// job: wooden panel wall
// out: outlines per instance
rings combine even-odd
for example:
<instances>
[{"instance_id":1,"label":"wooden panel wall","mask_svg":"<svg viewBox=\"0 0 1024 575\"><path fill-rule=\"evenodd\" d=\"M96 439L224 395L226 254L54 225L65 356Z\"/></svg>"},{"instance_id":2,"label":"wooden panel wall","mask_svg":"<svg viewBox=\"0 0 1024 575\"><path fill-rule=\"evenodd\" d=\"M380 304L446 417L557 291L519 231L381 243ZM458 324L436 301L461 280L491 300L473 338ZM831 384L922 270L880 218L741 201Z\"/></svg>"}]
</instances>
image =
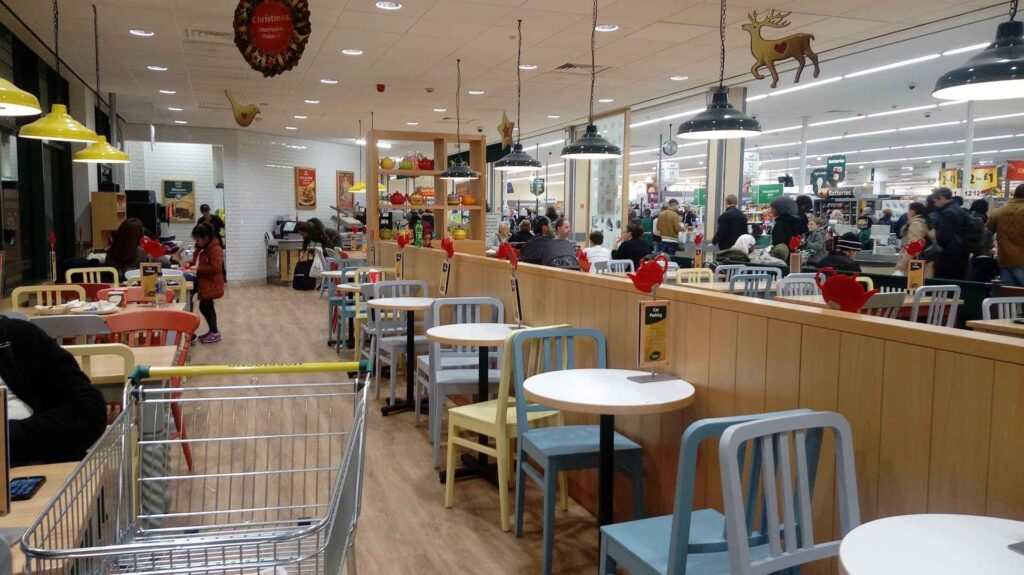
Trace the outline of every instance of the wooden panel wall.
<instances>
[{"instance_id":1,"label":"wooden panel wall","mask_svg":"<svg viewBox=\"0 0 1024 575\"><path fill-rule=\"evenodd\" d=\"M646 514L671 514L680 441L685 426L699 418L804 407L840 412L852 423L862 520L915 512L976 513L1024 520L1024 436L1019 429L1024 417L1024 341L1002 337L750 299L673 286L659 289L658 296L672 301L672 371L692 383L698 391L695 403L683 412L658 416L617 418L617 429L645 447ZM608 337L610 367L634 367L637 305L641 298L628 280L523 265L519 269L525 320L532 326L560 323L601 329ZM472 255L455 255L450 296L486 295L504 298L511 322L512 306L507 263ZM829 536L839 523L833 493L834 456L827 449L822 464L814 505L816 535ZM435 288L443 255L439 250L406 248L406 274ZM708 448L700 457L695 504L721 507L717 463ZM570 483L574 498L593 510L597 479L593 472L576 474ZM617 515L624 520L632 516L624 481L617 493ZM395 245L383 243L378 251L382 263L393 261ZM594 421L576 414L570 421Z\"/></svg>"}]
</instances>

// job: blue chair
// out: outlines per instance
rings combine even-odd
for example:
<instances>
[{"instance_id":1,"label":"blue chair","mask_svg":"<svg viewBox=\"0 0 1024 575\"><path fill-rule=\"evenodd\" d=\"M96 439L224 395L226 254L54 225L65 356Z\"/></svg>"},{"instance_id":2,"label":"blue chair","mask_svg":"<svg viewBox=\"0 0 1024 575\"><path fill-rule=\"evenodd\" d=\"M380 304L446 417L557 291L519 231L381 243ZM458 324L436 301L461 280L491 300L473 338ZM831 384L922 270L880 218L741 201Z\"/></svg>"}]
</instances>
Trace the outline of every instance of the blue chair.
<instances>
[{"instance_id":1,"label":"blue chair","mask_svg":"<svg viewBox=\"0 0 1024 575\"><path fill-rule=\"evenodd\" d=\"M328 345L335 345L339 351L343 341L347 339L348 320L355 317L355 304L353 296L347 295L338 296L334 295L334 287L331 286L328 299L328 313L327 317ZM338 268L343 272L343 279L341 283L363 283L353 275L352 282L345 276L350 271L354 273L359 268L351 265L347 267ZM358 260L345 260L345 261L358 263Z\"/></svg>"},{"instance_id":2,"label":"blue chair","mask_svg":"<svg viewBox=\"0 0 1024 575\"><path fill-rule=\"evenodd\" d=\"M596 350L596 368L607 367L605 335L598 330L557 327L536 329L514 334L511 344L513 379L515 383L518 444L515 519L515 533L517 537L522 535L524 501L527 475L544 489L544 518L543 533L544 547L543 574L550 575L552 567L554 510L558 483L562 488L562 509L567 509L567 493L565 487L564 472L599 467L599 427L595 425L578 425L531 428L527 425L529 412L551 411L551 407L528 403L522 386L529 375L556 370L577 368L576 345L581 340L593 340ZM616 432L614 442L614 455L617 468L629 475L633 488L634 510L636 517L643 517L643 475L641 446Z\"/></svg>"},{"instance_id":3,"label":"blue chair","mask_svg":"<svg viewBox=\"0 0 1024 575\"><path fill-rule=\"evenodd\" d=\"M771 299L772 295L772 286L773 276L765 273L752 273L744 271L740 271L732 275L729 281L729 286L728 293L748 297L766 299Z\"/></svg>"},{"instance_id":4,"label":"blue chair","mask_svg":"<svg viewBox=\"0 0 1024 575\"><path fill-rule=\"evenodd\" d=\"M729 558L724 515L715 509L692 510L692 504L699 447L706 440L721 437L731 426L765 419L814 413L806 409L699 420L690 425L684 433L680 450L673 514L636 521L608 525L601 528L601 549L600 570L601 574L615 574L617 564L633 575L653 574L666 575L707 574L711 573L727 575L729 571ZM768 556L762 524L755 525L755 518L764 521L765 513L756 514L755 497L748 497L748 506L745 511L748 528L747 536L752 555ZM758 447L752 454L747 476L750 493L756 496L762 462L761 451ZM816 470L821 441L821 433L810 433L807 438L807 451L811 468Z\"/></svg>"},{"instance_id":5,"label":"blue chair","mask_svg":"<svg viewBox=\"0 0 1024 575\"><path fill-rule=\"evenodd\" d=\"M354 268L363 267L366 265L365 261L351 258L347 259L338 257L325 257L325 271L330 270L344 270L347 268ZM329 296L333 295L335 288L339 281L334 278L324 278L320 285L320 292L319 297L323 297L325 291Z\"/></svg>"}]
</instances>

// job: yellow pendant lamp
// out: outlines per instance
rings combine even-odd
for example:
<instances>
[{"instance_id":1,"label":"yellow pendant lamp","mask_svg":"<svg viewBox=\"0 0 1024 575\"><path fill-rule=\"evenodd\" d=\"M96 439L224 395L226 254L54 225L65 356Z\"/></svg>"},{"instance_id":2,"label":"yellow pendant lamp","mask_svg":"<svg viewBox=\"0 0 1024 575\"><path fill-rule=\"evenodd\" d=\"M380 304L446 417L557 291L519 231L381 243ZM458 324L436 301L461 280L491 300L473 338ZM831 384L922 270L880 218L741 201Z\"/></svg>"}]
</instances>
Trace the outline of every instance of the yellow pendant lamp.
<instances>
[{"instance_id":1,"label":"yellow pendant lamp","mask_svg":"<svg viewBox=\"0 0 1024 575\"><path fill-rule=\"evenodd\" d=\"M4 79L0 78L0 116L26 116L37 115L41 113L41 107L37 98L32 94L19 88L12 83Z\"/></svg>"},{"instance_id":2,"label":"yellow pendant lamp","mask_svg":"<svg viewBox=\"0 0 1024 575\"><path fill-rule=\"evenodd\" d=\"M130 163L130 158L128 154L112 145L108 143L104 136L99 136L97 141L83 150L74 154L73 162L86 163L92 163L125 164Z\"/></svg>"}]
</instances>

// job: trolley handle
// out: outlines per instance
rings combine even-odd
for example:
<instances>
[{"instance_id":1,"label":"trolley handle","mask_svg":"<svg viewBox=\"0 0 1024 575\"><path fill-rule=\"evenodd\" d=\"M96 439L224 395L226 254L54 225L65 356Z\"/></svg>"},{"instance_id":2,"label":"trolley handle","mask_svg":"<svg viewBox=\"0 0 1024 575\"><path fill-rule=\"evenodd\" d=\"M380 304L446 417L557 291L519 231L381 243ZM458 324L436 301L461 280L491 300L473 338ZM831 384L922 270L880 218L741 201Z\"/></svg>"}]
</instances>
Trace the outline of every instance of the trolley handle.
<instances>
[{"instance_id":1,"label":"trolley handle","mask_svg":"<svg viewBox=\"0 0 1024 575\"><path fill-rule=\"evenodd\" d=\"M295 373L349 372L366 373L369 368L369 363L366 359L361 361L339 362L282 363L208 365L190 366L158 367L138 365L132 371L129 377L133 386L148 378L163 378L217 375L225 375Z\"/></svg>"}]
</instances>

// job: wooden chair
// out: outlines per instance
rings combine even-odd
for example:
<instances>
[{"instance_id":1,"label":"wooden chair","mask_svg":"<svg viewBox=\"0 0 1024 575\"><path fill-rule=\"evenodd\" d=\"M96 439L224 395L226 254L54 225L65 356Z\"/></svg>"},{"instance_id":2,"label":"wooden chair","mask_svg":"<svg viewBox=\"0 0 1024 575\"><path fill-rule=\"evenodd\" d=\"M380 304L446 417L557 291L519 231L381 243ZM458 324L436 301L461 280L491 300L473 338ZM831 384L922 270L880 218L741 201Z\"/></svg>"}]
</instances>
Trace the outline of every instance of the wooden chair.
<instances>
[{"instance_id":1,"label":"wooden chair","mask_svg":"<svg viewBox=\"0 0 1024 575\"><path fill-rule=\"evenodd\" d=\"M676 283L680 285L687 284L691 284L710 283L714 281L715 277L714 271L708 268L686 268L676 270Z\"/></svg>"},{"instance_id":2,"label":"wooden chair","mask_svg":"<svg viewBox=\"0 0 1024 575\"><path fill-rule=\"evenodd\" d=\"M919 287L914 293L910 321L918 322L920 318L920 310L925 307L925 323L938 326L955 327L961 291L960 287L956 285L929 285ZM930 298L928 302L924 302L925 297Z\"/></svg>"},{"instance_id":3,"label":"wooden chair","mask_svg":"<svg viewBox=\"0 0 1024 575\"><path fill-rule=\"evenodd\" d=\"M87 268L72 268L67 270L65 274L65 282L69 284L76 283L82 283L105 284L111 287L118 287L119 283L119 273L117 269L112 267L89 267Z\"/></svg>"},{"instance_id":4,"label":"wooden chair","mask_svg":"<svg viewBox=\"0 0 1024 575\"><path fill-rule=\"evenodd\" d=\"M126 286L118 288L108 288L101 290L97 295L97 299L107 301L111 290L122 290L124 293L124 299L125 303L148 303L141 286ZM166 290L164 294L167 303L173 303L175 299L175 292L171 290Z\"/></svg>"},{"instance_id":5,"label":"wooden chair","mask_svg":"<svg viewBox=\"0 0 1024 575\"><path fill-rule=\"evenodd\" d=\"M997 297L984 299L982 303L983 320L1000 319L1015 319L1024 318L1024 297ZM992 310L994 306L996 313L993 318Z\"/></svg>"},{"instance_id":6,"label":"wooden chair","mask_svg":"<svg viewBox=\"0 0 1024 575\"><path fill-rule=\"evenodd\" d=\"M96 343L97 336L109 335L110 331L106 321L102 316L87 314L40 316L31 318L30 321L60 343L83 345Z\"/></svg>"},{"instance_id":7,"label":"wooden chair","mask_svg":"<svg viewBox=\"0 0 1024 575\"><path fill-rule=\"evenodd\" d=\"M13 289L11 299L13 309L35 305L58 305L76 299L83 301L86 299L85 290L80 286L64 284L52 285L22 286ZM21 305L24 297L26 305Z\"/></svg>"},{"instance_id":8,"label":"wooden chair","mask_svg":"<svg viewBox=\"0 0 1024 575\"><path fill-rule=\"evenodd\" d=\"M900 291L899 292L877 293L870 297L858 313L878 317L883 317L893 319L897 319L905 301L906 292Z\"/></svg>"},{"instance_id":9,"label":"wooden chair","mask_svg":"<svg viewBox=\"0 0 1024 575\"><path fill-rule=\"evenodd\" d=\"M116 356L121 358L123 365L123 372L126 378L121 384L122 389L136 364L134 353L131 348L126 345L118 343L66 345L62 347L74 356L78 361L82 371L92 379L92 358L99 356Z\"/></svg>"},{"instance_id":10,"label":"wooden chair","mask_svg":"<svg viewBox=\"0 0 1024 575\"><path fill-rule=\"evenodd\" d=\"M200 318L196 314L177 310L153 309L143 311L123 312L105 316L109 329L118 341L132 347L145 347L174 345L176 349L173 365L182 366L187 363L192 336L200 325ZM190 448L187 442L187 432L182 418L180 405L176 402L171 404L171 410L179 437L182 441L182 450L189 469L192 470L192 460ZM171 378L170 386L176 388L181 386L181 378Z\"/></svg>"}]
</instances>

